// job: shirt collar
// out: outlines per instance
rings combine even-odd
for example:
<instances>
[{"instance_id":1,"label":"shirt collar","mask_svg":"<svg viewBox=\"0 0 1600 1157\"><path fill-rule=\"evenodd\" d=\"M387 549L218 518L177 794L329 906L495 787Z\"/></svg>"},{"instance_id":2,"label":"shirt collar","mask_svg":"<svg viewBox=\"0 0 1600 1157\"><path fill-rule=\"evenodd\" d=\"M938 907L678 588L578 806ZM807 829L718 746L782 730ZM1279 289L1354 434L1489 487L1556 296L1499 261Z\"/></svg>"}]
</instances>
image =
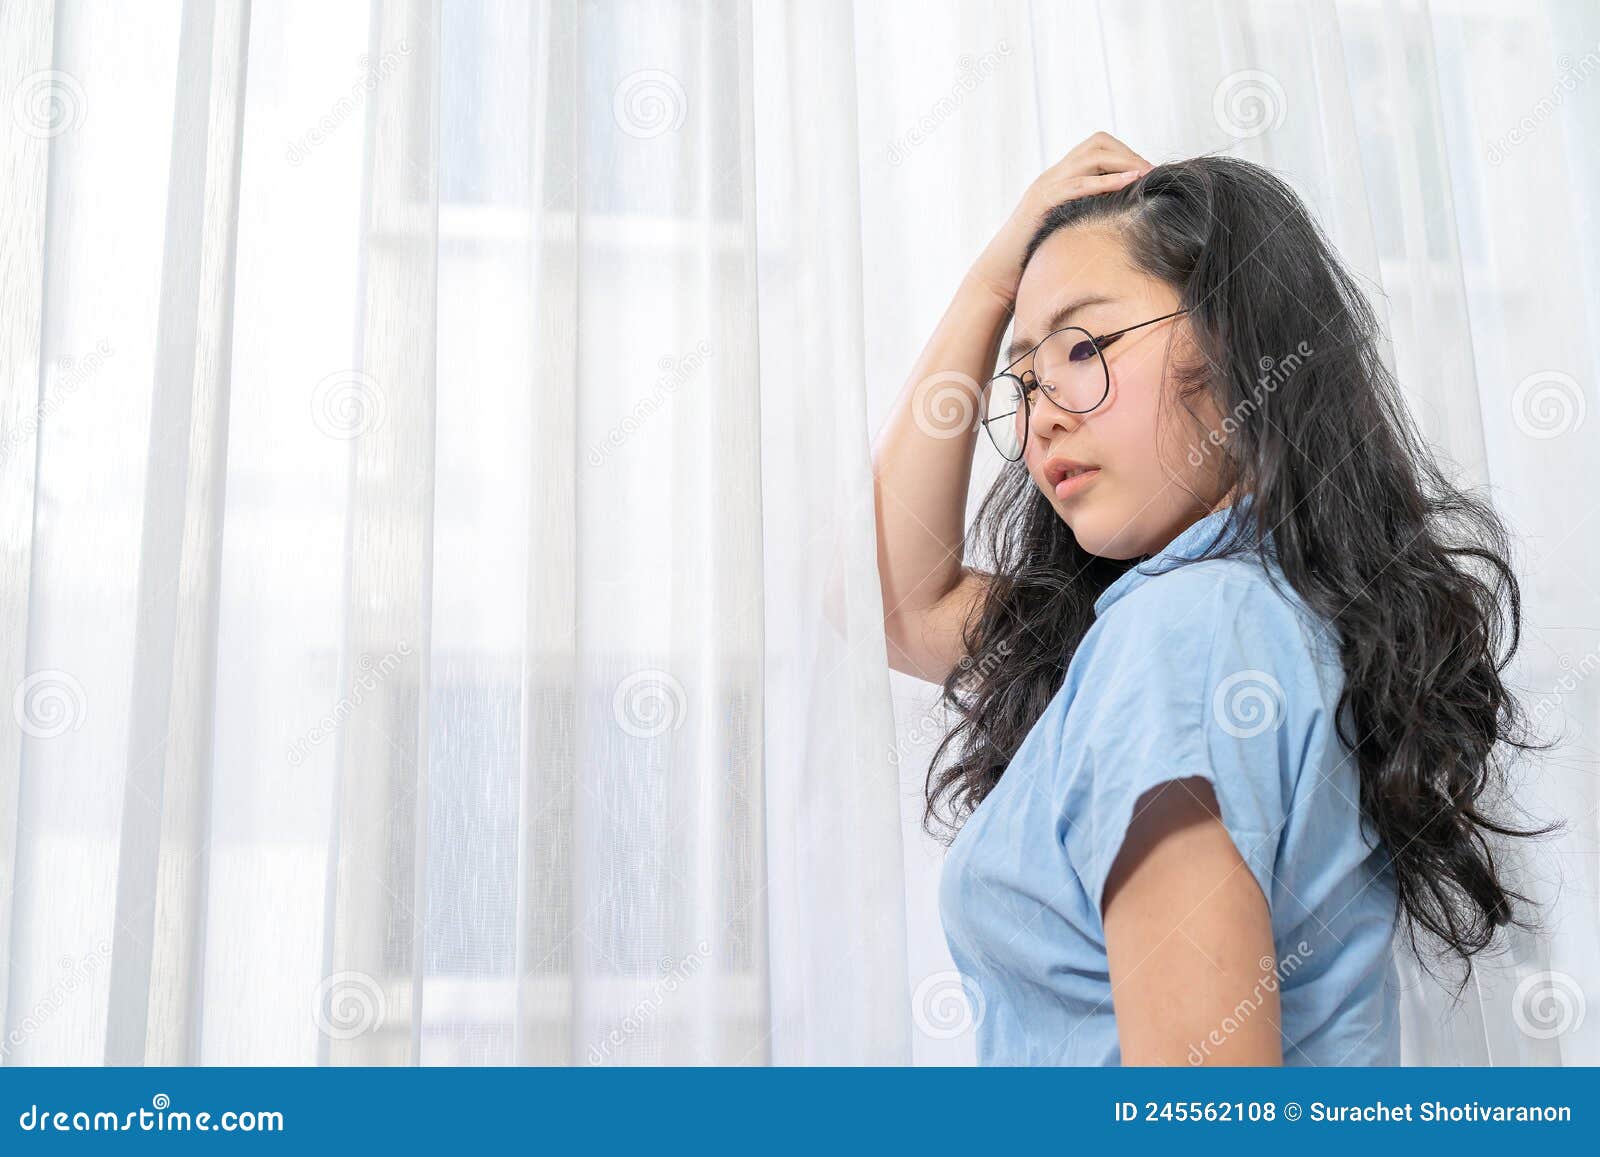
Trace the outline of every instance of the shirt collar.
<instances>
[{"instance_id":1,"label":"shirt collar","mask_svg":"<svg viewBox=\"0 0 1600 1157\"><path fill-rule=\"evenodd\" d=\"M1181 532L1160 552L1134 564L1107 587L1096 600L1094 606L1096 617L1102 616L1109 607L1145 583L1171 569L1174 563L1195 559L1213 546L1234 508L1225 506L1202 517ZM1237 498L1235 503L1242 518L1248 513L1249 494Z\"/></svg>"}]
</instances>

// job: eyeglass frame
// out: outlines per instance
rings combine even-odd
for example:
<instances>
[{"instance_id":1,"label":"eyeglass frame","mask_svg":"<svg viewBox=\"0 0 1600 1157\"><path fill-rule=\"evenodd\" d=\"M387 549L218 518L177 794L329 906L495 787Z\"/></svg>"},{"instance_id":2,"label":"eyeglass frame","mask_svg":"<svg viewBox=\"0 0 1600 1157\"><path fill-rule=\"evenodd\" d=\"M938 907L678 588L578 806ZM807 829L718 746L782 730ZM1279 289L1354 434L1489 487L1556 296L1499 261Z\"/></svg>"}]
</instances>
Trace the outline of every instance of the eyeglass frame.
<instances>
[{"instance_id":1,"label":"eyeglass frame","mask_svg":"<svg viewBox=\"0 0 1600 1157\"><path fill-rule=\"evenodd\" d=\"M1083 333L1094 348L1101 365L1104 385L1100 398L1087 409L1077 410L1064 406L1046 392L1045 397L1062 412L1074 414L1089 414L1102 405L1109 395L1109 370L1104 357L1104 349L1127 333L1190 312L1187 307L1107 334L1096 336L1080 326L1062 326L1050 332L989 379L988 390L992 390L1001 378L1010 378L1020 387L1022 408L1026 411L1024 432L1031 421L1030 393L1042 390L1042 386L1031 369L1022 372L1033 378L1031 387L1022 375L1010 373L1015 366L1035 353L1046 342L1059 333L1074 330ZM1009 414L981 420L997 451L1008 461L1019 461L1024 455L1026 443L1026 432L1017 458L1007 458L989 428L991 423L1013 417L1014 411Z\"/></svg>"}]
</instances>

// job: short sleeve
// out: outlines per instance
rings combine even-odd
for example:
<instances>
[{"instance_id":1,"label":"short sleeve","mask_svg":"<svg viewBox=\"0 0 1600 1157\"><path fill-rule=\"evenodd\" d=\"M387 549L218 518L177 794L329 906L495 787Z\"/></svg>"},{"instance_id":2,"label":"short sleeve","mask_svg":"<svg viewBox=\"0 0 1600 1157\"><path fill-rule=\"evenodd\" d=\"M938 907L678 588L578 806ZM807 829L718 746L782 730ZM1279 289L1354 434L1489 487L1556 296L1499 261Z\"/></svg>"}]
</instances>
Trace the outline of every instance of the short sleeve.
<instances>
[{"instance_id":1,"label":"short sleeve","mask_svg":"<svg viewBox=\"0 0 1600 1157\"><path fill-rule=\"evenodd\" d=\"M1148 582L1120 601L1088 631L1069 669L1071 699L1062 719L1057 753L1063 848L1097 915L1101 911L1106 881L1143 794L1164 782L1193 777L1208 780L1218 801L1222 822L1271 907L1276 853L1305 752L1305 728L1296 716L1296 704L1321 703L1316 668L1294 608L1262 577L1252 578L1240 563L1209 561L1179 568Z\"/></svg>"}]
</instances>

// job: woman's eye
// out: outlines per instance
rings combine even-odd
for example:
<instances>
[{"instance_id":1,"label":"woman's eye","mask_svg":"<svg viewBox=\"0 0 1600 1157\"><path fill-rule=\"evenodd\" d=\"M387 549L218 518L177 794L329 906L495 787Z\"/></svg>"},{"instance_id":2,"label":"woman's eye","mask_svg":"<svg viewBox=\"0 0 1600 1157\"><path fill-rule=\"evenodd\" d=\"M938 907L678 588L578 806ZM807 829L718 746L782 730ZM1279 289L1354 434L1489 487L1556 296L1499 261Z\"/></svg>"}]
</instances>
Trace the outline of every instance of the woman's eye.
<instances>
[{"instance_id":1,"label":"woman's eye","mask_svg":"<svg viewBox=\"0 0 1600 1157\"><path fill-rule=\"evenodd\" d=\"M1073 362L1080 362L1094 357L1096 352L1095 342L1086 338L1074 344L1069 352L1069 360Z\"/></svg>"}]
</instances>

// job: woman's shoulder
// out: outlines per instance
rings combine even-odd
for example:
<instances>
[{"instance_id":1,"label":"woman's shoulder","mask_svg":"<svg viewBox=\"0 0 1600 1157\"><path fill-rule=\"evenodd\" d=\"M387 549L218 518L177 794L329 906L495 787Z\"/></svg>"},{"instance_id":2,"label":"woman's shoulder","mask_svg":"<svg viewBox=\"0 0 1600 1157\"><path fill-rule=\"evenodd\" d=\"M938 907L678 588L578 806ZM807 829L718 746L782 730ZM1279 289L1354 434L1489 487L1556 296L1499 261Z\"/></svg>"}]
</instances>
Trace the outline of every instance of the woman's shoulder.
<instances>
[{"instance_id":1,"label":"woman's shoulder","mask_svg":"<svg viewBox=\"0 0 1600 1157\"><path fill-rule=\"evenodd\" d=\"M1264 614L1306 613L1303 601L1276 567L1271 567L1254 554L1241 554L1222 557L1187 560L1158 559L1134 565L1138 580L1100 617L1180 625L1237 607Z\"/></svg>"},{"instance_id":2,"label":"woman's shoulder","mask_svg":"<svg viewBox=\"0 0 1600 1157\"><path fill-rule=\"evenodd\" d=\"M1259 662L1265 666L1299 672L1325 686L1338 663L1337 640L1326 619L1312 611L1279 570L1253 554L1146 565L1138 580L1101 611L1084 641L1091 654L1109 651L1123 659L1132 656L1156 660L1176 678L1199 677L1219 654L1224 662Z\"/></svg>"}]
</instances>

